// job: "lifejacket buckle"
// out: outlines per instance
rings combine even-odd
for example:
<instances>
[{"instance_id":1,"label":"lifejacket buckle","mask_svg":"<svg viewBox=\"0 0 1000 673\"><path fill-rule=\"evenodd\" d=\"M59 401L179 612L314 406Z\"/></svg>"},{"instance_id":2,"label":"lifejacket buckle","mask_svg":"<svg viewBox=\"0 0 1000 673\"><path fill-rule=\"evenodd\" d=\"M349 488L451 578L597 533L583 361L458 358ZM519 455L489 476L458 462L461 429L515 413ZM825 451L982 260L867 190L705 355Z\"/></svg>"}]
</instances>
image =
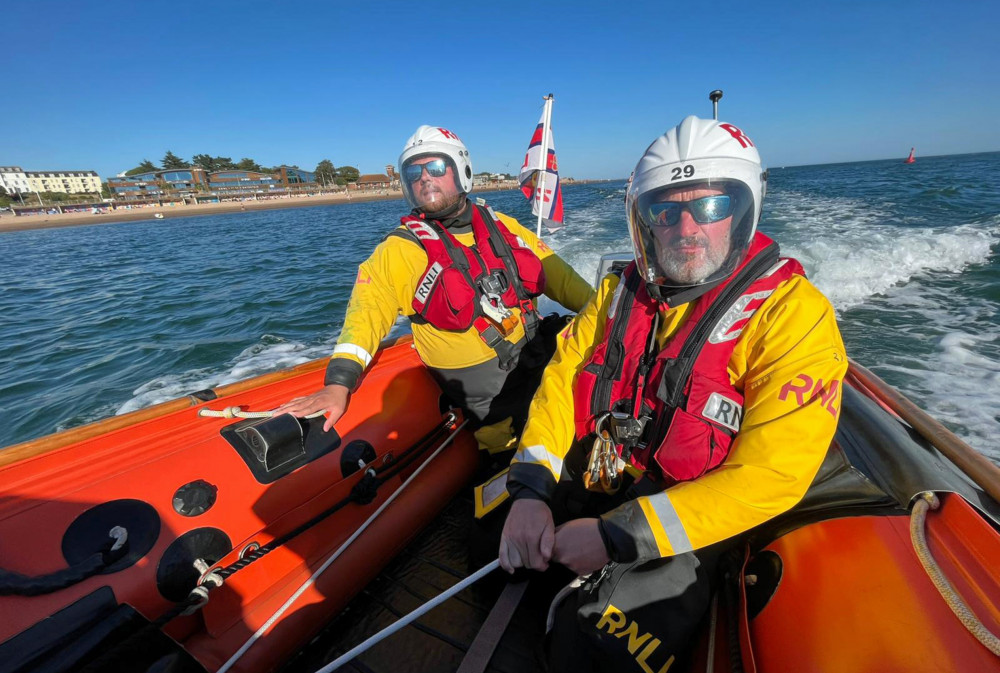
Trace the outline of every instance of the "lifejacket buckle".
<instances>
[{"instance_id":1,"label":"lifejacket buckle","mask_svg":"<svg viewBox=\"0 0 1000 673\"><path fill-rule=\"evenodd\" d=\"M622 412L610 412L610 418L608 419L609 431L616 444L627 446L631 446L641 438L645 423L645 418L637 418L630 414Z\"/></svg>"},{"instance_id":2,"label":"lifejacket buckle","mask_svg":"<svg viewBox=\"0 0 1000 673\"><path fill-rule=\"evenodd\" d=\"M509 283L504 273L499 270L494 270L493 272L479 280L478 283L481 290L484 294L492 295L496 295L498 299L509 287Z\"/></svg>"}]
</instances>

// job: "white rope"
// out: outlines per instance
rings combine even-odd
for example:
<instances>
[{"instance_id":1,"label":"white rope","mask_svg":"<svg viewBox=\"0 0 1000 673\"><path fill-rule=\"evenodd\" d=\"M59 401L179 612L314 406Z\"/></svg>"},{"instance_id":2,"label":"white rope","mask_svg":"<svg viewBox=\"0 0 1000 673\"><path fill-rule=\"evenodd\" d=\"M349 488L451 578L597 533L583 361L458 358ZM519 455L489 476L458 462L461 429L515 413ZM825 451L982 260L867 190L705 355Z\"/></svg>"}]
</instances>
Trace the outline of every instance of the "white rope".
<instances>
[{"instance_id":1,"label":"white rope","mask_svg":"<svg viewBox=\"0 0 1000 673\"><path fill-rule=\"evenodd\" d=\"M471 575L395 622L388 627L370 637L363 642L332 662L319 669L314 673L330 673L352 660L375 645L417 619L461 591L499 567L499 559L496 559Z\"/></svg>"},{"instance_id":2,"label":"white rope","mask_svg":"<svg viewBox=\"0 0 1000 673\"><path fill-rule=\"evenodd\" d=\"M237 418L249 419L254 418L268 418L274 415L274 411L260 411L256 412L248 411L243 411L240 406L230 406L220 410L214 410L203 408L198 411L198 417ZM315 418L323 415L326 411L320 411L304 417L307 418Z\"/></svg>"},{"instance_id":3,"label":"white rope","mask_svg":"<svg viewBox=\"0 0 1000 673\"><path fill-rule=\"evenodd\" d=\"M329 556L326 560L285 602L239 649L216 673L226 673L270 628L294 603L327 569L367 528L422 471L457 435L460 430L468 423L468 419L462 422L426 460L399 487L339 548Z\"/></svg>"},{"instance_id":4,"label":"white rope","mask_svg":"<svg viewBox=\"0 0 1000 673\"><path fill-rule=\"evenodd\" d=\"M1000 639L986 628L969 608L944 575L931 553L926 541L924 527L927 509L938 509L940 502L933 492L925 492L920 494L912 509L910 527L911 538L918 557L932 582L953 612L972 635L982 644L994 654L1000 656Z\"/></svg>"}]
</instances>

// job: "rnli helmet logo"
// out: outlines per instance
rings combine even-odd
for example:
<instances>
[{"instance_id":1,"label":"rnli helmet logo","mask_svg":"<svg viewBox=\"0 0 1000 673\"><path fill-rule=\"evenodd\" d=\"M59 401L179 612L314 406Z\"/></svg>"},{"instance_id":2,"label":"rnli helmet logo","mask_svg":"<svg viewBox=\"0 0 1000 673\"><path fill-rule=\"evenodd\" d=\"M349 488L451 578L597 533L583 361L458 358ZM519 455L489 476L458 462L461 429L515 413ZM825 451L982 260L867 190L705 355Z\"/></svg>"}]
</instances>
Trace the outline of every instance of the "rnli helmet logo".
<instances>
[{"instance_id":1,"label":"rnli helmet logo","mask_svg":"<svg viewBox=\"0 0 1000 673\"><path fill-rule=\"evenodd\" d=\"M731 124L723 123L718 126L726 131L744 148L753 147L754 143L750 139L742 130Z\"/></svg>"},{"instance_id":2,"label":"rnli helmet logo","mask_svg":"<svg viewBox=\"0 0 1000 673\"><path fill-rule=\"evenodd\" d=\"M434 262L425 274L419 283L415 295L417 301L422 304L426 303L427 299L436 283L443 269L442 265L438 262Z\"/></svg>"},{"instance_id":3,"label":"rnli helmet logo","mask_svg":"<svg viewBox=\"0 0 1000 673\"><path fill-rule=\"evenodd\" d=\"M713 392L709 397L702 414L706 418L720 425L727 427L735 432L739 431L743 415L743 408L741 404L718 393Z\"/></svg>"}]
</instances>

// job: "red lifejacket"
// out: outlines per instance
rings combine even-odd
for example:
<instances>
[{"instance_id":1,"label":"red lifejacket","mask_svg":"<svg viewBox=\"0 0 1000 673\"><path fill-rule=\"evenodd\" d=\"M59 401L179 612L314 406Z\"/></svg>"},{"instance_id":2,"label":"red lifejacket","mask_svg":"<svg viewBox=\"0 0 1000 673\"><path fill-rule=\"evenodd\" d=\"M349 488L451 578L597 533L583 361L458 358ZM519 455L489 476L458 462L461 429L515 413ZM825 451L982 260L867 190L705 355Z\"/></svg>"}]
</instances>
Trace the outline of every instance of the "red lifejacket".
<instances>
[{"instance_id":1,"label":"red lifejacket","mask_svg":"<svg viewBox=\"0 0 1000 673\"><path fill-rule=\"evenodd\" d=\"M481 301L484 285L491 279L500 280L499 286L494 282L495 295L504 308L520 308L526 335L530 339L537 328L538 316L531 299L541 294L545 287L545 276L541 261L525 242L513 233L486 207L472 203L472 227L475 243L471 248L463 245L437 221L408 215L401 218L401 222L427 253L428 263L419 281L411 304L415 312L430 325L445 331L464 331L475 325L483 339L504 361L504 336L484 317Z\"/></svg>"},{"instance_id":2,"label":"red lifejacket","mask_svg":"<svg viewBox=\"0 0 1000 673\"><path fill-rule=\"evenodd\" d=\"M642 472L657 467L667 483L692 480L724 462L743 417L743 394L730 383L727 367L742 329L771 293L794 274L805 275L797 260L778 257L777 244L758 232L742 264L726 281L698 298L687 320L659 352L655 353L654 319L662 304L650 296L633 263L625 269L609 308L603 339L578 375L574 391L576 440L581 440L595 432L598 419L608 420L607 411L623 412L645 421L642 437L634 446L626 447L624 458Z\"/></svg>"}]
</instances>

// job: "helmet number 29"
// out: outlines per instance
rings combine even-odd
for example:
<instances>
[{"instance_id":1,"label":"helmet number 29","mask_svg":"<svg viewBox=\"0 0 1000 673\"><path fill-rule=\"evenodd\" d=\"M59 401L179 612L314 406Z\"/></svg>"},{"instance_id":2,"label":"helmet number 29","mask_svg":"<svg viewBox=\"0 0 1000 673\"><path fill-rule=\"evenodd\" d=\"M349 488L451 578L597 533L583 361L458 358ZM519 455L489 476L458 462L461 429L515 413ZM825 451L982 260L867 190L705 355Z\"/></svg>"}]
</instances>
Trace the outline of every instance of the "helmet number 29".
<instances>
[{"instance_id":1,"label":"helmet number 29","mask_svg":"<svg viewBox=\"0 0 1000 673\"><path fill-rule=\"evenodd\" d=\"M694 177L695 171L694 166L690 165L674 167L671 172L671 181L680 180L678 179Z\"/></svg>"}]
</instances>

